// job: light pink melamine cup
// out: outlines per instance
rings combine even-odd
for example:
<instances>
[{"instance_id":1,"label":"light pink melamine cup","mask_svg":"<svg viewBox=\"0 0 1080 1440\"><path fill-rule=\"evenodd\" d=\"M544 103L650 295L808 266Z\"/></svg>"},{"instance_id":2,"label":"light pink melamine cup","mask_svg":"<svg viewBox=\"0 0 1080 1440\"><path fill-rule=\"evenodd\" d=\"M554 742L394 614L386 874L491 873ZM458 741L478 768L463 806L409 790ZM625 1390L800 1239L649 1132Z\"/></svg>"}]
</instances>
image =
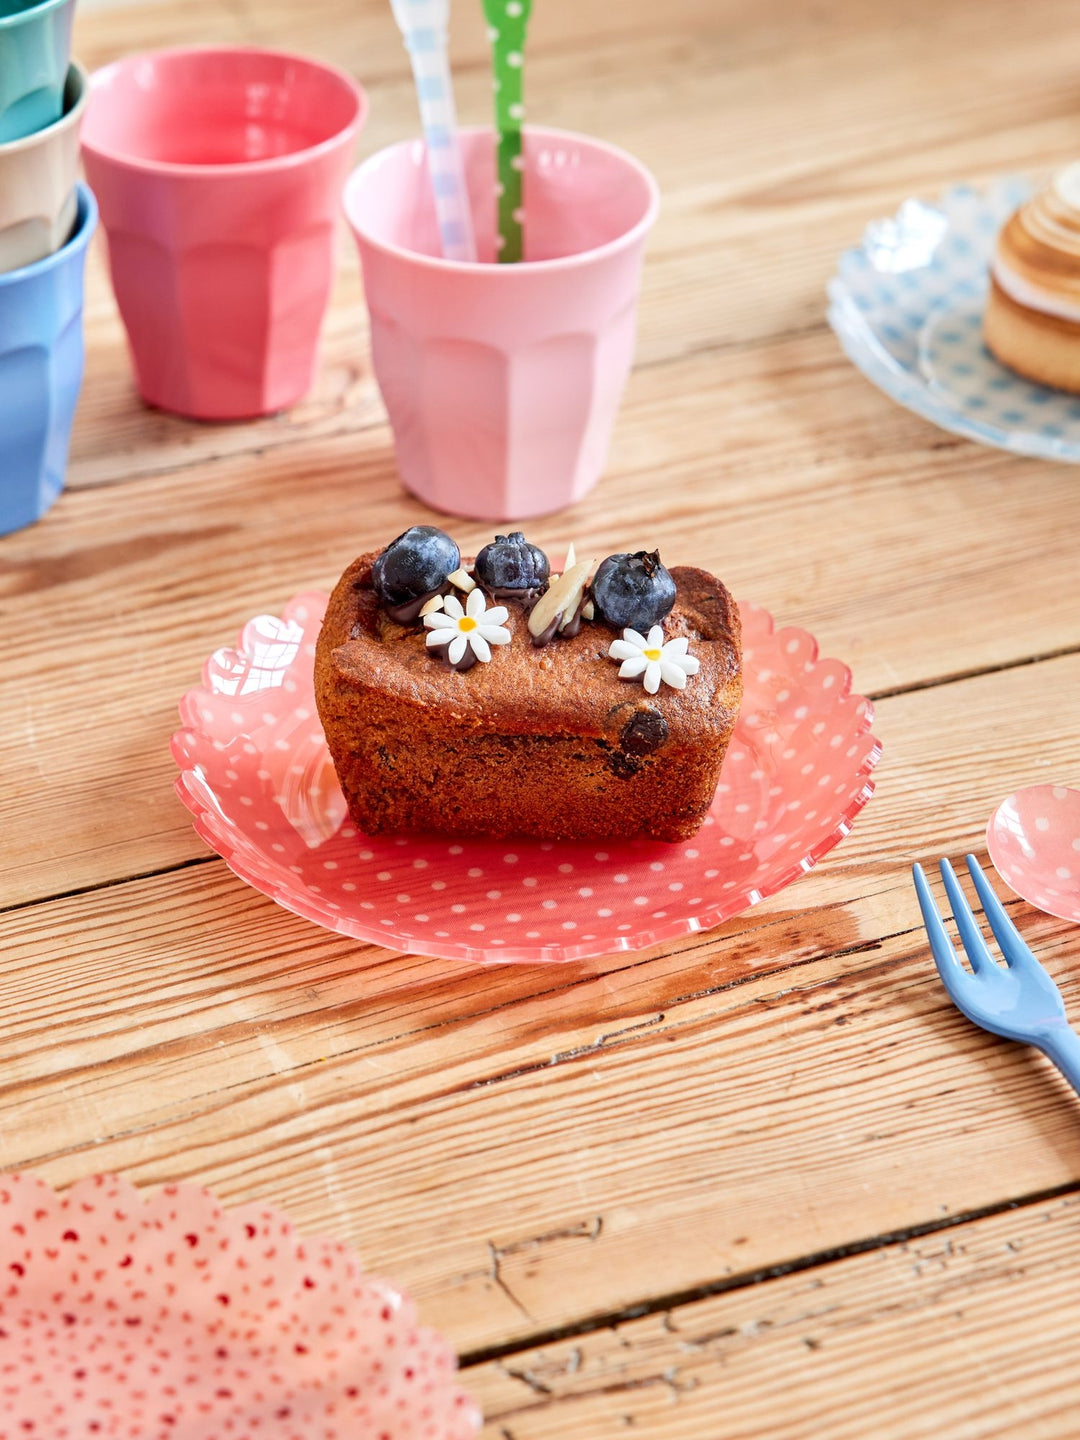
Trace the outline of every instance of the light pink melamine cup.
<instances>
[{"instance_id":1,"label":"light pink melamine cup","mask_svg":"<svg viewBox=\"0 0 1080 1440\"><path fill-rule=\"evenodd\" d=\"M584 136L533 127L525 133L525 262L495 265L495 148L490 131L464 131L460 140L481 263L467 264L442 260L423 143L414 140L389 147L358 167L345 189L345 208L359 245L371 324L374 367L392 426L399 470L405 486L434 509L468 517L498 520L520 519L559 510L585 495L604 467L614 419L632 362L644 243L658 211L658 190L650 173L628 153Z\"/></svg>"},{"instance_id":2,"label":"light pink melamine cup","mask_svg":"<svg viewBox=\"0 0 1080 1440\"><path fill-rule=\"evenodd\" d=\"M300 56L246 47L198 47L132 56L94 73L82 133L85 169L100 206L115 293L128 336L139 390L149 404L196 419L239 419L281 410L303 397L314 379L319 334L333 276L333 241L341 191L368 102L358 84L342 70Z\"/></svg>"}]
</instances>

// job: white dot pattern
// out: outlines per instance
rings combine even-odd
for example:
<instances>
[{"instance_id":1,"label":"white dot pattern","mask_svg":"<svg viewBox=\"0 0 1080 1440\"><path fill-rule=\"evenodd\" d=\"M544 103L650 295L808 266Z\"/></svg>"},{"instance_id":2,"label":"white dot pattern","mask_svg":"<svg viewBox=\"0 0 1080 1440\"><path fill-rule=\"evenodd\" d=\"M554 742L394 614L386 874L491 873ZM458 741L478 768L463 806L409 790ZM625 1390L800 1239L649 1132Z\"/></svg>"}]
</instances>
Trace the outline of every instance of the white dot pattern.
<instances>
[{"instance_id":1,"label":"white dot pattern","mask_svg":"<svg viewBox=\"0 0 1080 1440\"><path fill-rule=\"evenodd\" d=\"M311 658L326 596L308 593L290 604L283 618L259 617L248 625L236 651L219 651L207 665L207 683L184 696L173 752L181 770L179 788L200 833L242 878L308 919L344 934L411 952L478 961L566 961L619 950L629 951L719 923L784 886L838 842L873 791L871 772L881 750L871 733L872 707L850 691L850 674L839 661L819 660L815 640L801 629L774 631L771 618L761 607L743 605L746 700L706 826L689 843L617 842L600 851L587 844L442 840L434 837L359 836L350 823L322 735L309 722L315 713ZM258 673L257 695L237 690L237 677ZM278 736L290 737L284 754L273 745Z\"/></svg>"},{"instance_id":2,"label":"white dot pattern","mask_svg":"<svg viewBox=\"0 0 1080 1440\"><path fill-rule=\"evenodd\" d=\"M1080 865L1075 857L1080 849L1080 791L1059 785L1038 785L1019 790L1000 804L987 826L987 846L993 865L1012 890L1037 908L1066 920L1080 922Z\"/></svg>"}]
</instances>

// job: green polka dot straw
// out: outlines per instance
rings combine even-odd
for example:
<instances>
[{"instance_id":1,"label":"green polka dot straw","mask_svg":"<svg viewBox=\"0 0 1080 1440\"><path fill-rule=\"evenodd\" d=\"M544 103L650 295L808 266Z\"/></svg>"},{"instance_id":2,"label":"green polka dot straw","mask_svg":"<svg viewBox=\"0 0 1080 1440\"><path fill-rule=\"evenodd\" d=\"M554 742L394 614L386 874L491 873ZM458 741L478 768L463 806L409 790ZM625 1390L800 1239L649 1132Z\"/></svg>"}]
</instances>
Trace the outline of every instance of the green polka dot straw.
<instances>
[{"instance_id":1,"label":"green polka dot straw","mask_svg":"<svg viewBox=\"0 0 1080 1440\"><path fill-rule=\"evenodd\" d=\"M483 0L492 52L497 142L497 224L496 241L497 259L501 262L518 262L523 257L523 188L522 123L524 118L523 77L525 40L532 0Z\"/></svg>"}]
</instances>

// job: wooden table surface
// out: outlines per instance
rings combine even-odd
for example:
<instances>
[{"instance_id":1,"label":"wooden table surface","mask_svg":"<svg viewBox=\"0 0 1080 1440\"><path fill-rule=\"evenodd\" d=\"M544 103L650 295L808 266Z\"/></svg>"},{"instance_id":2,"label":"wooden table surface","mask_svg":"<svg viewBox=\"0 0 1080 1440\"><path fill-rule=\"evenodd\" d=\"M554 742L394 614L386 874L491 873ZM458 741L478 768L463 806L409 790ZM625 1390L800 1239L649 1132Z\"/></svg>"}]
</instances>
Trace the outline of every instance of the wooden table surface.
<instances>
[{"instance_id":1,"label":"wooden table surface","mask_svg":"<svg viewBox=\"0 0 1080 1440\"><path fill-rule=\"evenodd\" d=\"M974 446L896 407L849 366L824 321L824 289L839 250L908 195L1014 170L1041 172L1080 153L1080 85L1073 0L913 0L898 6L847 0L536 0L527 84L533 118L621 143L654 168L665 202L646 260L638 353L605 479L573 513L532 524L532 539L607 553L632 541L717 571L734 592L813 632L874 700L884 753L875 797L846 841L800 883L714 931L646 952L562 967L477 968L364 947L296 918L235 878L198 838L172 787L176 705L210 651L305 587L328 587L352 557L431 515L401 492L371 366L355 251L344 233L316 391L291 413L244 425L202 426L148 411L137 401L98 239L89 258L86 377L65 495L41 525L0 541L3 608L0 1058L0 1168L32 1168L58 1186L106 1169L146 1186L195 1180L229 1203L258 1199L356 1245L370 1268L404 1285L460 1352L465 1382L486 1410L485 1440L783 1437L1076 1437L1080 1399L1080 1105L1040 1055L981 1034L952 1010L934 974L909 881L910 861L984 850L984 823L999 798L1027 782L1080 783L1080 473ZM384 0L154 0L82 14L75 49L91 68L136 48L219 39L296 47L348 65L373 103L360 154L414 131L414 100L403 51ZM1080 940L1070 927L1017 902L1012 913L1080 1017ZM454 15L458 107L468 123L488 118L487 55L478 3ZM454 525L467 554L492 527Z\"/></svg>"}]
</instances>

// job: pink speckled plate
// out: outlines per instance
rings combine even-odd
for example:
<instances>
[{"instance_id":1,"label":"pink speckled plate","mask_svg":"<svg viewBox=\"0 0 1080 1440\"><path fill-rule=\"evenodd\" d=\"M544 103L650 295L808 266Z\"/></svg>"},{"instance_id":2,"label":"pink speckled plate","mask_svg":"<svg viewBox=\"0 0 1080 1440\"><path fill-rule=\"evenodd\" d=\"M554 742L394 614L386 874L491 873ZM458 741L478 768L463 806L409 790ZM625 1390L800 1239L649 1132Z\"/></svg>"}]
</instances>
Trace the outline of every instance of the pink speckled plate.
<instances>
[{"instance_id":1,"label":"pink speckled plate","mask_svg":"<svg viewBox=\"0 0 1080 1440\"><path fill-rule=\"evenodd\" d=\"M468 1440L480 1429L479 1411L455 1383L455 1357L440 1335L417 1325L413 1304L387 1283L365 1275L349 1246L327 1238L300 1239L284 1216L255 1205L225 1212L212 1195L194 1186L169 1186L147 1197L117 1177L97 1176L78 1183L61 1196L32 1174L0 1176L0 1440L85 1440L360 1440Z\"/></svg>"},{"instance_id":2,"label":"pink speckled plate","mask_svg":"<svg viewBox=\"0 0 1080 1440\"><path fill-rule=\"evenodd\" d=\"M1020 789L1001 803L987 825L987 845L992 863L1005 882L1026 901L1045 912L1073 922L1080 922L1080 790L1058 785L1043 784Z\"/></svg>"},{"instance_id":3,"label":"pink speckled plate","mask_svg":"<svg viewBox=\"0 0 1080 1440\"><path fill-rule=\"evenodd\" d=\"M179 766L178 793L195 817L195 828L239 876L290 910L341 933L408 952L479 962L553 962L639 949L678 935L710 928L796 880L845 835L874 790L870 774L879 757L869 701L850 692L850 671L837 660L819 660L814 637L794 627L776 631L766 610L741 605L744 636L744 702L715 799L702 831L688 843L629 842L593 843L454 841L434 836L367 837L349 822L315 709L312 656L327 596L308 592L288 603L283 617L259 616L247 624L235 650L218 650L205 665L203 684L184 696L172 749Z\"/></svg>"}]
</instances>

